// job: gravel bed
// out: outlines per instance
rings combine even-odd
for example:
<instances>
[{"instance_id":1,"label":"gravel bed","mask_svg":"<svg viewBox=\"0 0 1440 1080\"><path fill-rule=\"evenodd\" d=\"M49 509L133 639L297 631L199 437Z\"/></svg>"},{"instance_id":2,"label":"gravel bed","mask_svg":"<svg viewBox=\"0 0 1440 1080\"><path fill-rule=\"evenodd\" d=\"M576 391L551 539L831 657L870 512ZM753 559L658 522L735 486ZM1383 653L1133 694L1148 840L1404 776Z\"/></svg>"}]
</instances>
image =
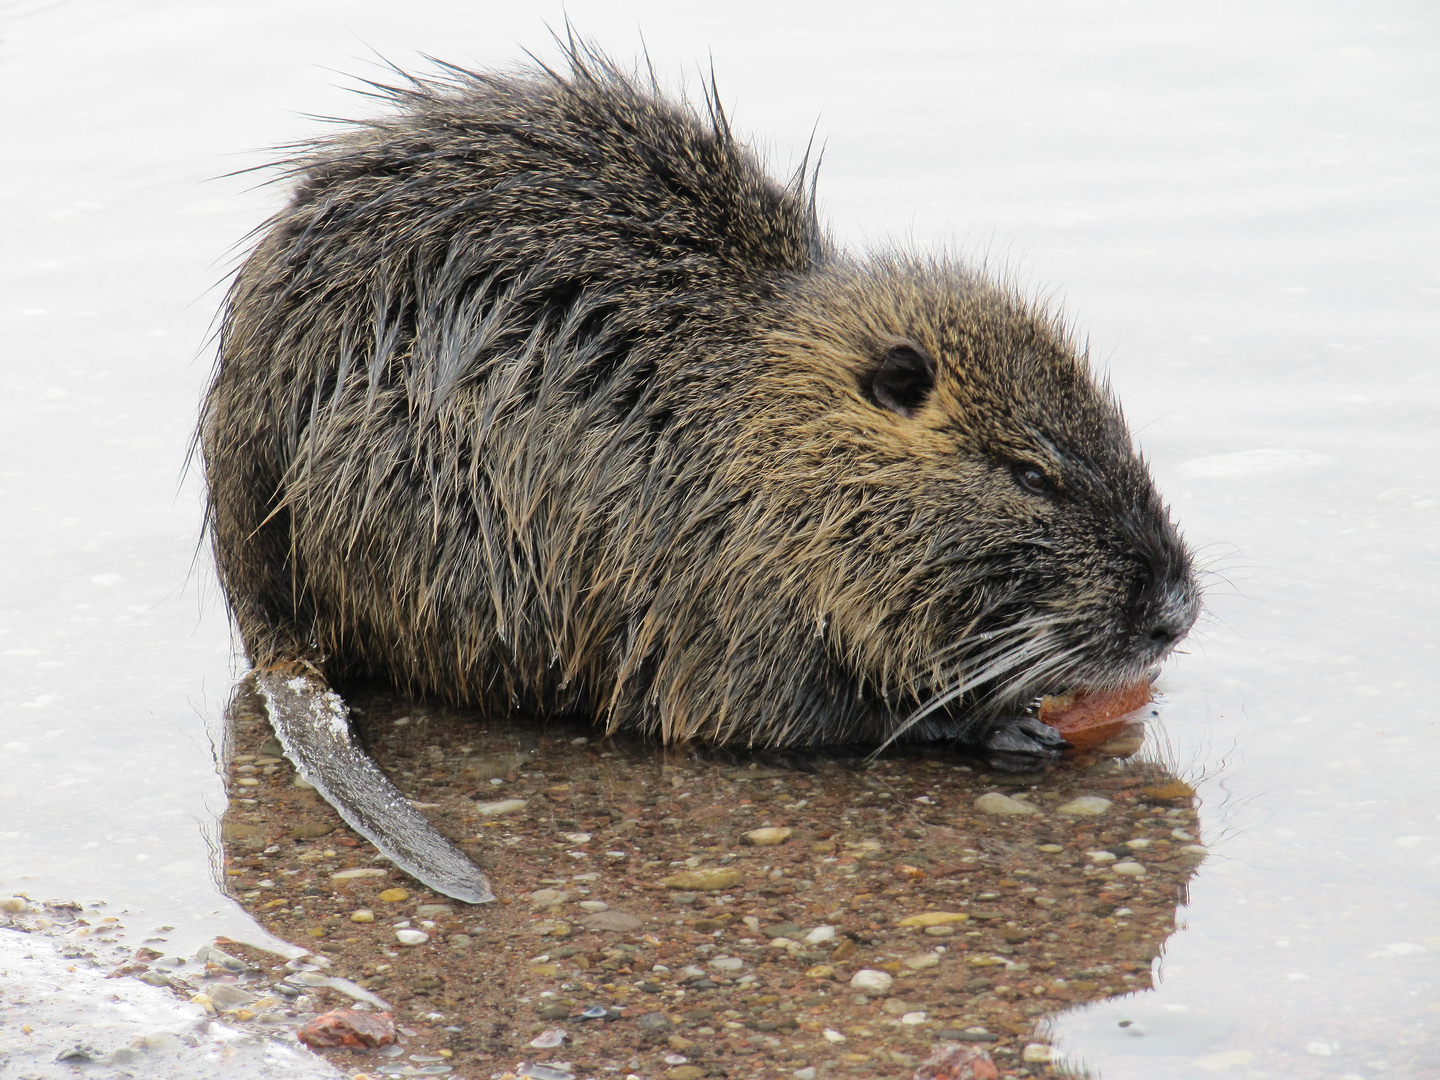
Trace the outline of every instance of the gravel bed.
<instances>
[{"instance_id":1,"label":"gravel bed","mask_svg":"<svg viewBox=\"0 0 1440 1080\"><path fill-rule=\"evenodd\" d=\"M361 739L401 789L488 871L500 902L470 907L427 892L355 836L280 756L257 698L243 690L230 707L229 808L223 822L226 886L269 932L314 951L313 967L223 942L279 988L256 1001L214 1008L233 1019L294 1025L330 1007L388 1007L400 1027L400 1046L323 1052L347 1074L554 1077L910 1077L941 1040L984 1047L1004 1077L1056 1076L1035 1033L1043 1017L1066 1006L1150 987L1150 965L1173 927L1175 907L1200 859L1189 788L1152 764L1115 757L1137 747L1134 737L1076 758L1043 777L1003 778L951 754L899 750L874 763L841 752L784 759L669 750L568 725L482 727L460 710L351 689Z\"/></svg>"}]
</instances>

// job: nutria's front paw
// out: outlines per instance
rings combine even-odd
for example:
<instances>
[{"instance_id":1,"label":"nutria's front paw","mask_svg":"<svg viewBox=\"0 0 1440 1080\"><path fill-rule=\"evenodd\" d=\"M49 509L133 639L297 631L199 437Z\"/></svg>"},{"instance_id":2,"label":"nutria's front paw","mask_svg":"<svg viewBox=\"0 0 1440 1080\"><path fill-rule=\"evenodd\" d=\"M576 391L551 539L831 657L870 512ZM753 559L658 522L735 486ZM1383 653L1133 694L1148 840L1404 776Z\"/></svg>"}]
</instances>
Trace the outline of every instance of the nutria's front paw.
<instances>
[{"instance_id":1,"label":"nutria's front paw","mask_svg":"<svg viewBox=\"0 0 1440 1080\"><path fill-rule=\"evenodd\" d=\"M1020 773L1038 771L1056 763L1062 753L1071 746L1055 729L1032 717L1016 717L999 721L984 738L980 752L988 765L997 771Z\"/></svg>"}]
</instances>

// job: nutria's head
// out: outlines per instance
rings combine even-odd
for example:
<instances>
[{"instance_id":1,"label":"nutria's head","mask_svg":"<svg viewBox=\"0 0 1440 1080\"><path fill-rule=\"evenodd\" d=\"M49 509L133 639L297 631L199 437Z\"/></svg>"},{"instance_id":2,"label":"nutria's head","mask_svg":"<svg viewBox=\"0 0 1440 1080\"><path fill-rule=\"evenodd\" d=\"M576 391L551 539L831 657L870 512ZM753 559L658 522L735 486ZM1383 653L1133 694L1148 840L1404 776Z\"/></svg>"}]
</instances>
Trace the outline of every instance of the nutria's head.
<instances>
[{"instance_id":1,"label":"nutria's head","mask_svg":"<svg viewBox=\"0 0 1440 1080\"><path fill-rule=\"evenodd\" d=\"M768 337L770 361L761 392L774 408L758 421L796 433L770 456L768 494L782 502L800 490L820 505L794 507L826 532L828 555L808 567L815 618L856 673L901 707L952 701L991 711L1014 710L1039 693L1116 687L1143 677L1191 629L1200 605L1190 556L1158 495L1116 404L1057 320L1003 287L955 265L890 257L864 265L837 264L799 283Z\"/></svg>"}]
</instances>

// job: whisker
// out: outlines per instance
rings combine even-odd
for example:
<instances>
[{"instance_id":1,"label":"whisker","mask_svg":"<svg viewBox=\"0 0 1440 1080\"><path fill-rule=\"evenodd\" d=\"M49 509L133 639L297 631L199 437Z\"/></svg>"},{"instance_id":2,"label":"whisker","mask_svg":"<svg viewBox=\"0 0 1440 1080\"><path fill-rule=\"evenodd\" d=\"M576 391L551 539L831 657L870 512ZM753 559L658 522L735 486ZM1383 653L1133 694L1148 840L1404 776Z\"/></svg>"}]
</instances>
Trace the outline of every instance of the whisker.
<instances>
[{"instance_id":1,"label":"whisker","mask_svg":"<svg viewBox=\"0 0 1440 1080\"><path fill-rule=\"evenodd\" d=\"M898 726L872 754L872 758L885 750L911 728L959 698L975 687L990 681L1003 674L1021 667L1051 647L1053 642L1050 625L1055 619L1032 619L1025 623L1042 624L1041 632L1013 644L1002 639L1001 643L976 659L985 661L978 667L972 662L954 685L918 708ZM1081 648L1077 646L1060 654L1062 660L1067 659ZM1017 625L1007 637L1031 627Z\"/></svg>"},{"instance_id":2,"label":"whisker","mask_svg":"<svg viewBox=\"0 0 1440 1080\"><path fill-rule=\"evenodd\" d=\"M1068 620L1067 616L1055 614L1046 614L1026 618L1002 628L964 637L944 647L932 655L928 662L933 665L948 659L976 644L987 644L998 639L1016 635L1032 629L1042 629Z\"/></svg>"}]
</instances>

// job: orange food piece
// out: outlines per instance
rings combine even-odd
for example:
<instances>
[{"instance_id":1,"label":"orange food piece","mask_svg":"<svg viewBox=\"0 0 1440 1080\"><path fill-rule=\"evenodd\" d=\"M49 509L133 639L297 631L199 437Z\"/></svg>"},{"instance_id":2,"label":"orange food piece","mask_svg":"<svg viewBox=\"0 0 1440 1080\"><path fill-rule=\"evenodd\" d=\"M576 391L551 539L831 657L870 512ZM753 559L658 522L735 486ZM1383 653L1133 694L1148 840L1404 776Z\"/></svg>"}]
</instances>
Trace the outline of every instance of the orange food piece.
<instances>
[{"instance_id":1,"label":"orange food piece","mask_svg":"<svg viewBox=\"0 0 1440 1080\"><path fill-rule=\"evenodd\" d=\"M1037 715L1042 722L1054 728L1077 749L1085 749L1103 744L1118 734L1132 714L1151 702L1150 684L1146 681L1140 681L1117 690L1100 692L1078 691L1063 695L1044 696Z\"/></svg>"}]
</instances>

